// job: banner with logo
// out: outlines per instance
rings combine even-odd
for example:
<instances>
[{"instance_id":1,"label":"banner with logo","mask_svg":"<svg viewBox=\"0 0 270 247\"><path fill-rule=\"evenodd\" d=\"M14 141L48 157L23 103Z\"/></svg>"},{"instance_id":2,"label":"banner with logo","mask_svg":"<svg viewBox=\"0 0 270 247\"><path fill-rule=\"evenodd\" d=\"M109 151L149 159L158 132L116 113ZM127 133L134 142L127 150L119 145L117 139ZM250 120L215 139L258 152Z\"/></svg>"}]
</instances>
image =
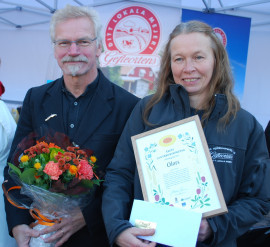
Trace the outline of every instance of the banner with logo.
<instances>
[{"instance_id":1,"label":"banner with logo","mask_svg":"<svg viewBox=\"0 0 270 247\"><path fill-rule=\"evenodd\" d=\"M99 13L104 14L103 25L104 36L103 39L103 51L99 59L99 63L102 70L109 79L118 84L130 92L140 97L144 97L154 90L154 84L157 78L157 75L160 64L160 57L163 44L167 41L169 34L179 22L181 11L174 8L161 6L140 4L128 5L111 4L99 9ZM170 17L166 14L170 11Z\"/></svg>"},{"instance_id":2,"label":"banner with logo","mask_svg":"<svg viewBox=\"0 0 270 247\"><path fill-rule=\"evenodd\" d=\"M213 13L205 13L191 10L183 9L182 12L182 23L191 20L196 20L203 21L212 26L214 31L218 36L222 42L226 49L228 53L231 67L233 72L235 82L235 86L234 91L236 95L239 99L241 101L244 92L245 78L248 50L250 31L251 20L250 18L234 16L230 15Z\"/></svg>"}]
</instances>

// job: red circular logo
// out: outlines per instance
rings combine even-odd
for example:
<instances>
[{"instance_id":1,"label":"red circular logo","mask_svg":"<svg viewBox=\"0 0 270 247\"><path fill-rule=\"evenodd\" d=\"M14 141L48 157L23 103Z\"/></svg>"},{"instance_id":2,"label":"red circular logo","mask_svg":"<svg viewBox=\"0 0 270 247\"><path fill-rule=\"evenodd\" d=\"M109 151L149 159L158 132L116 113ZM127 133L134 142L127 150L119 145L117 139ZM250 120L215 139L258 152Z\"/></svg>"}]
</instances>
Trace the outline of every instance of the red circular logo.
<instances>
[{"instance_id":1,"label":"red circular logo","mask_svg":"<svg viewBox=\"0 0 270 247\"><path fill-rule=\"evenodd\" d=\"M108 50L113 51L117 50L121 53L132 54L152 54L156 49L159 43L160 39L160 25L158 20L156 16L149 10L143 7L139 6L131 6L122 9L117 12L110 20L107 26L105 36L105 42Z\"/></svg>"},{"instance_id":2,"label":"red circular logo","mask_svg":"<svg viewBox=\"0 0 270 247\"><path fill-rule=\"evenodd\" d=\"M221 28L217 27L215 28L213 28L213 30L222 43L225 48L227 44L227 38L225 33Z\"/></svg>"}]
</instances>

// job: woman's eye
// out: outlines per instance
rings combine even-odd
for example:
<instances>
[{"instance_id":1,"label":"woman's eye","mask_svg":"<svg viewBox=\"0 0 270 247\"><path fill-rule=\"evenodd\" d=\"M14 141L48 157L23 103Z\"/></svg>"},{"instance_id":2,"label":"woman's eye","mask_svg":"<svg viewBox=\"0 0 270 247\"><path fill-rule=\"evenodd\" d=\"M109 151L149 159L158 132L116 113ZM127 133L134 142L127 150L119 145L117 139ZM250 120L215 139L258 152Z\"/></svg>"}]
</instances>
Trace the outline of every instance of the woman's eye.
<instances>
[{"instance_id":1,"label":"woman's eye","mask_svg":"<svg viewBox=\"0 0 270 247\"><path fill-rule=\"evenodd\" d=\"M196 56L196 60L200 60L203 59L203 56Z\"/></svg>"},{"instance_id":2,"label":"woman's eye","mask_svg":"<svg viewBox=\"0 0 270 247\"><path fill-rule=\"evenodd\" d=\"M175 58L176 63L177 62L181 62L183 59L179 57L180 58Z\"/></svg>"}]
</instances>

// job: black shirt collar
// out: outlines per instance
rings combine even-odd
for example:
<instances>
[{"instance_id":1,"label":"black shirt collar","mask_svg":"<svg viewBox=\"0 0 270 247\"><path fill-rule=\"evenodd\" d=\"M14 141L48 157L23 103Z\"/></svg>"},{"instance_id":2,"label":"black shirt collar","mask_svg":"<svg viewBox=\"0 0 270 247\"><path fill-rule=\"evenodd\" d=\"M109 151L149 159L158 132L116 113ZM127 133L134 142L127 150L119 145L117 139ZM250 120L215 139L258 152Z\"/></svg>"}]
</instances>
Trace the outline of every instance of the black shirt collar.
<instances>
[{"instance_id":1,"label":"black shirt collar","mask_svg":"<svg viewBox=\"0 0 270 247\"><path fill-rule=\"evenodd\" d=\"M89 93L92 94L95 90L98 84L99 78L99 71L98 74L94 81L93 81L87 85L86 89L83 94L78 97L79 98L89 94ZM65 86L64 80L63 78L62 85L62 92L68 96L68 97L71 96L74 98L75 98L72 93L67 90Z\"/></svg>"}]
</instances>

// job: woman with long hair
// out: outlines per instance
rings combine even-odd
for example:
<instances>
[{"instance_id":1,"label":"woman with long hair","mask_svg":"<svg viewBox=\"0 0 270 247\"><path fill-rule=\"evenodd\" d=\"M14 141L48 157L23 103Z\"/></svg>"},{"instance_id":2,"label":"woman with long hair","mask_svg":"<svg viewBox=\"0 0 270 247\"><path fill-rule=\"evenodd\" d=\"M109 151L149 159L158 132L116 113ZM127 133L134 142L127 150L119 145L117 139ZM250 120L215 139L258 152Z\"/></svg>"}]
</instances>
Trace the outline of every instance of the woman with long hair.
<instances>
[{"instance_id":1,"label":"woman with long hair","mask_svg":"<svg viewBox=\"0 0 270 247\"><path fill-rule=\"evenodd\" d=\"M105 189L103 196L103 215L108 236L111 244L115 243L120 246L156 246L153 242L145 242L136 237L142 235L154 235L154 230L134 228L128 221L130 214L133 199L143 199L137 168L131 142L131 136L198 114L200 118L228 210L226 214L206 219L202 219L199 231L197 246L224 246L235 247L237 237L248 231L251 226L262 218L270 209L269 198L269 192L270 186L265 183L269 180L269 168L270 162L268 157L263 128L251 114L241 108L239 102L233 92L233 79L226 50L209 25L198 21L190 21L176 26L169 38L163 54L156 93L141 100L134 109L126 125L119 142L113 159L108 167L104 185Z\"/></svg>"}]
</instances>

